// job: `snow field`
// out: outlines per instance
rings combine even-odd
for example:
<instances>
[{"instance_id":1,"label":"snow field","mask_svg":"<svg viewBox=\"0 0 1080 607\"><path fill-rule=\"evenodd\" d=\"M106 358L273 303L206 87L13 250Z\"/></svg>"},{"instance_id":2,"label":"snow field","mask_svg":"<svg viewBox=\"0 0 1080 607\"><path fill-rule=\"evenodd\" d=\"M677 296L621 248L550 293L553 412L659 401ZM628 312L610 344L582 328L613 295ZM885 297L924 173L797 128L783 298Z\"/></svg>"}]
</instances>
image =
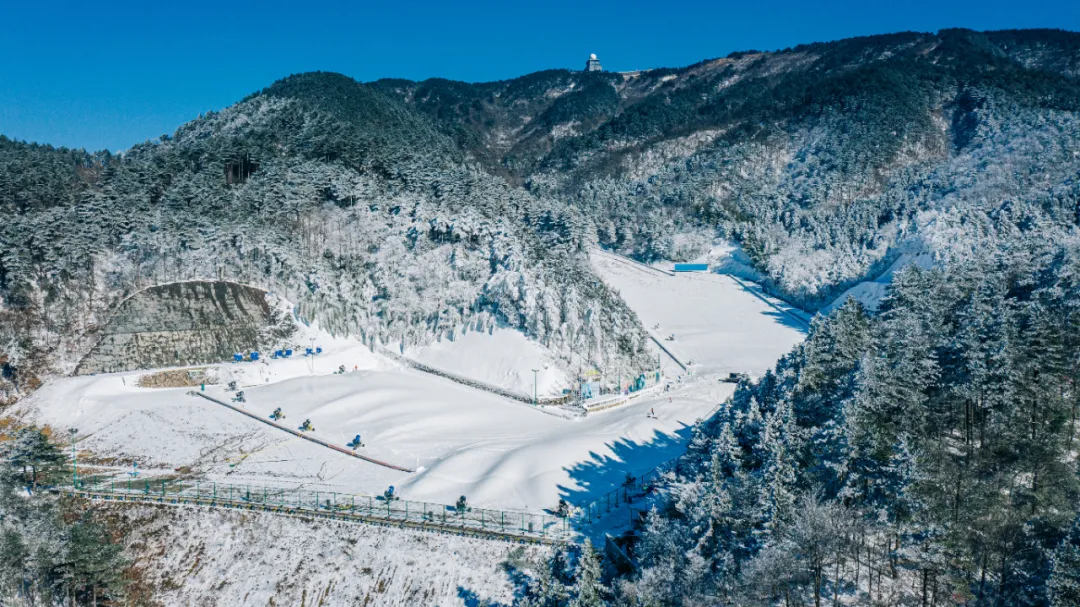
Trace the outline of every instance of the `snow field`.
<instances>
[{"instance_id":1,"label":"snow field","mask_svg":"<svg viewBox=\"0 0 1080 607\"><path fill-rule=\"evenodd\" d=\"M679 273L667 276L635 268L603 254L590 256L593 266L607 284L619 292L653 336L683 362L694 361L693 373L700 375L725 375L733 371L759 376L774 365L777 359L804 338L803 325L777 309L788 308L783 302L772 300L770 305L748 291L730 276L711 273ZM665 374L672 376L681 371L669 358L662 356L661 361ZM674 333L675 341L666 341L667 335Z\"/></svg>"},{"instance_id":2,"label":"snow field","mask_svg":"<svg viewBox=\"0 0 1080 607\"><path fill-rule=\"evenodd\" d=\"M444 339L425 347L406 350L405 356L431 367L474 379L528 396L534 395L534 375L531 369L536 369L536 390L539 397L560 395L563 389L572 387L573 382L565 373L553 364L551 355L544 347L517 331L505 328L497 328L490 332L470 331L455 336L454 340Z\"/></svg>"},{"instance_id":3,"label":"snow field","mask_svg":"<svg viewBox=\"0 0 1080 607\"><path fill-rule=\"evenodd\" d=\"M17 407L19 416L60 429L78 427L82 452L110 460L102 463L120 471L136 460L146 474L184 468L201 481L257 486L301 487L345 494L380 495L391 483L403 499L451 504L462 494L480 508L540 511L553 508L561 497L577 505L602 495L620 484L626 473L639 474L682 453L691 425L730 395L734 385L717 382L717 375L733 371L760 374L803 337L792 321L727 276L700 274L667 276L597 255L593 261L603 279L620 291L648 328L659 322L658 339L675 332L677 340L665 343L682 360L694 359L693 374L672 382L673 389L579 419L555 418L529 406L405 367L349 339L332 339L315 327L305 327L293 341L303 348L313 340L325 350L321 356L216 365L223 383L235 379L248 396L243 408L263 418L280 406L286 417L281 423L296 427L309 418L319 438L342 446L361 433L364 455L418 470L408 474L352 458L293 436L178 389L145 389L134 386L138 372L52 380ZM491 333L470 332L409 354L426 364L491 383L531 389L531 368L544 368L544 349L518 334L500 328ZM565 379L554 372L541 376L541 389L556 390ZM223 385L205 387L208 395L230 399ZM662 356L665 372L674 379L681 370Z\"/></svg>"}]
</instances>

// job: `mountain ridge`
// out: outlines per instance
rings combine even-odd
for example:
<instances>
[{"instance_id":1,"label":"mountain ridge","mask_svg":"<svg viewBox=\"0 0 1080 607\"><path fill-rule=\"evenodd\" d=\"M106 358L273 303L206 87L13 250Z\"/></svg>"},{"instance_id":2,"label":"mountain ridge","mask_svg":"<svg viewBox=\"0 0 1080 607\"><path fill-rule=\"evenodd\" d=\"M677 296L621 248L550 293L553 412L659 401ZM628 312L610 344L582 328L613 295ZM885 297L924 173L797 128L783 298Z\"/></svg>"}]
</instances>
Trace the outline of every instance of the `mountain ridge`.
<instances>
[{"instance_id":1,"label":"mountain ridge","mask_svg":"<svg viewBox=\"0 0 1080 607\"><path fill-rule=\"evenodd\" d=\"M491 83L387 79L364 83L328 71L289 75L220 112L209 112L156 141L136 145L120 156L0 140L0 209L13 218L0 233L0 312L12 319L2 349L22 366L62 369L42 345L81 337L63 347L84 352L109 309L126 293L164 279L225 278L259 284L295 297L300 316L336 331L386 343L419 344L444 332L498 321L566 352L592 352L589 365L643 365L644 331L616 295L604 290L583 261L585 249L598 245L644 260L696 258L718 237L739 242L771 292L809 310L821 309L846 290L889 267L902 251L921 249L936 258L950 255L942 225L983 226L964 239L1010 230L1019 211L1063 232L1074 226L1080 161L1071 151L1078 143L1080 34L1058 30L944 31L933 33L908 32L797 46L772 52L738 52L686 66L622 73L549 70ZM431 268L441 296L431 299L418 265ZM615 326L632 333L621 343Z\"/></svg>"}]
</instances>

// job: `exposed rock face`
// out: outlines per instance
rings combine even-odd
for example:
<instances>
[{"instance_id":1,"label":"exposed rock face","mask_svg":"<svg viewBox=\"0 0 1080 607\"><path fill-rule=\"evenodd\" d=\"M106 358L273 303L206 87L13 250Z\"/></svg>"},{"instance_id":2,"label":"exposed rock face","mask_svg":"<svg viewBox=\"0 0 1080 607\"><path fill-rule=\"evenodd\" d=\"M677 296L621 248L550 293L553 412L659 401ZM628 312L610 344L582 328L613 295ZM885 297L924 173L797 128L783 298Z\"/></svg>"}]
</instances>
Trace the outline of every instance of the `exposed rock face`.
<instances>
[{"instance_id":1,"label":"exposed rock face","mask_svg":"<svg viewBox=\"0 0 1080 607\"><path fill-rule=\"evenodd\" d=\"M76 374L123 371L136 369L218 362L230 359L233 353L257 348L266 340L275 320L264 290L229 282L194 281L159 285L145 290L124 301L103 329L100 341L78 365Z\"/></svg>"}]
</instances>

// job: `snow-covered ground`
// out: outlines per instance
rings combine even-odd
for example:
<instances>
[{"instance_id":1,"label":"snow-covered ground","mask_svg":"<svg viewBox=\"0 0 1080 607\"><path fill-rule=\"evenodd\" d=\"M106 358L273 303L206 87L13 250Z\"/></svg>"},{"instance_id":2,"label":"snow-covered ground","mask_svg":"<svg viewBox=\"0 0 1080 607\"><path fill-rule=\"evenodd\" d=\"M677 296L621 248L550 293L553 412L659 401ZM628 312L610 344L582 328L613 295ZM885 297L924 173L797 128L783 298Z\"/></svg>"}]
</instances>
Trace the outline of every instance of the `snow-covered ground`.
<instances>
[{"instance_id":1,"label":"snow-covered ground","mask_svg":"<svg viewBox=\"0 0 1080 607\"><path fill-rule=\"evenodd\" d=\"M793 320L726 275L698 274L668 276L616 261L595 259L602 278L617 288L649 327L659 322L658 339L675 332L675 342L665 342L679 358L695 360L694 374L671 382L675 388L579 419L564 419L521 403L405 367L350 340L329 338L315 327L305 327L296 343L323 346L324 353L316 357L217 365L219 378L236 380L248 395L244 408L263 418L280 406L293 428L310 418L316 437L342 446L361 433L365 455L417 470L408 474L362 461L298 438L212 402L188 395L188 388L156 389L136 387L137 372L54 379L16 407L16 415L59 429L78 427L82 452L110 460L98 462L121 470L137 460L146 475L185 467L203 481L323 489L340 493L379 494L392 483L404 499L452 504L462 494L475 506L536 511L554 507L560 496L579 504L618 486L627 472L639 474L682 452L691 425L730 394L734 386L718 382L716 374L732 371L760 374L803 337ZM433 366L492 383L511 381L531 387L531 368L544 368L543 350L520 335L500 331L465 335L411 354ZM552 373L543 376L542 387L553 391L564 379ZM228 400L224 385L206 386L207 393ZM667 360L664 369L673 379L681 371Z\"/></svg>"},{"instance_id":2,"label":"snow-covered ground","mask_svg":"<svg viewBox=\"0 0 1080 607\"><path fill-rule=\"evenodd\" d=\"M441 606L510 605L521 592L530 563L542 560L549 548L375 526L278 516L256 512L232 512L191 507L111 506L131 531L126 540L146 583L155 589L155 598L165 605L304 605Z\"/></svg>"},{"instance_id":3,"label":"snow-covered ground","mask_svg":"<svg viewBox=\"0 0 1080 607\"><path fill-rule=\"evenodd\" d=\"M911 265L924 269L928 269L934 266L933 254L926 251L915 250L902 252L890 266L881 274L874 279L861 282L851 287L821 310L823 314L829 314L846 302L848 298L853 298L861 303L867 309L873 311L877 310L886 294L895 274Z\"/></svg>"},{"instance_id":4,"label":"snow-covered ground","mask_svg":"<svg viewBox=\"0 0 1080 607\"><path fill-rule=\"evenodd\" d=\"M379 494L392 483L404 498L452 504L463 493L479 507L537 510L553 507L560 496L580 501L594 492L604 493L627 472L640 472L676 455L684 443L681 431L711 409L723 394L698 394L641 402L576 420L549 415L522 403L509 400L410 369L353 371L342 375L301 375L279 382L248 387L245 408L263 417L281 406L288 424L297 426L309 418L318 437L344 446L357 433L363 434L363 454L419 470L411 475L363 462L293 436L205 400L187 395L188 389L146 389L134 387L134 374L59 379L48 383L23 405L38 422L61 428L78 427L84 451L117 457L121 465L136 459L146 473L188 466L206 479L230 483L320 487L344 493ZM207 386L207 392L225 399L229 396L221 386ZM612 463L611 470L597 470L599 462ZM656 409L656 419L645 416L650 407Z\"/></svg>"},{"instance_id":5,"label":"snow-covered ground","mask_svg":"<svg viewBox=\"0 0 1080 607\"><path fill-rule=\"evenodd\" d=\"M653 336L683 362L694 360L693 372L702 376L738 372L759 376L774 365L777 359L803 339L805 325L787 305L744 287L751 284L726 275L704 272L675 273L674 277L652 272L602 253L591 255L592 263L604 281L619 292ZM667 373L675 371L674 364L661 358ZM671 264L657 264L660 269L671 270ZM666 340L673 333L675 340Z\"/></svg>"},{"instance_id":6,"label":"snow-covered ground","mask_svg":"<svg viewBox=\"0 0 1080 607\"><path fill-rule=\"evenodd\" d=\"M536 392L539 397L560 395L563 389L572 387L571 379L553 363L551 353L537 342L530 340L520 332L505 328L497 328L490 332L470 331L456 335L453 340L445 339L425 347L406 350L405 356L431 367L445 371L529 396L534 395L534 374L532 370L536 369Z\"/></svg>"}]
</instances>

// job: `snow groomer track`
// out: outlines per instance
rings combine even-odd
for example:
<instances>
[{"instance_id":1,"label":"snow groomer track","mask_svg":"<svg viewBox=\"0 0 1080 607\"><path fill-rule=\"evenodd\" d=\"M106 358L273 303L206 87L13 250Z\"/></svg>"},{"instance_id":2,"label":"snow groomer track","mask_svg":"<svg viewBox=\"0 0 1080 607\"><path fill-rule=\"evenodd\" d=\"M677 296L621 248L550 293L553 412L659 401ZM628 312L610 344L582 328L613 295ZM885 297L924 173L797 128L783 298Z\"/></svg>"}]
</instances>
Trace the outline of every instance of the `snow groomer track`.
<instances>
[{"instance_id":1,"label":"snow groomer track","mask_svg":"<svg viewBox=\"0 0 1080 607\"><path fill-rule=\"evenodd\" d=\"M360 454L356 452L322 440L310 435L263 418L241 408L232 405L226 402L197 391L188 391L189 395L197 396L225 407L249 417L298 437L331 449L346 455L394 470L411 473L416 471L413 469L400 466Z\"/></svg>"}]
</instances>

